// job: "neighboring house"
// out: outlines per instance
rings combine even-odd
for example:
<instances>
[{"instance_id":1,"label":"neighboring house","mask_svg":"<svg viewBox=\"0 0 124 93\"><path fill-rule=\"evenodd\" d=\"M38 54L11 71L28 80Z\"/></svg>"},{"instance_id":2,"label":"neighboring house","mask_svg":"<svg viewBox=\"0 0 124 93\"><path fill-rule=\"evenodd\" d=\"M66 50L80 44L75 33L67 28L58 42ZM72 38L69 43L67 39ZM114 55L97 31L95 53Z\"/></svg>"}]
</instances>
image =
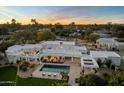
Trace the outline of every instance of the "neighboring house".
<instances>
[{"instance_id":1,"label":"neighboring house","mask_svg":"<svg viewBox=\"0 0 124 93\"><path fill-rule=\"evenodd\" d=\"M110 38L111 36L109 34L99 33L98 35L102 38Z\"/></svg>"},{"instance_id":2,"label":"neighboring house","mask_svg":"<svg viewBox=\"0 0 124 93\"><path fill-rule=\"evenodd\" d=\"M118 42L119 46L118 45L119 49L124 50L124 38L117 38L116 41Z\"/></svg>"},{"instance_id":3,"label":"neighboring house","mask_svg":"<svg viewBox=\"0 0 124 93\"><path fill-rule=\"evenodd\" d=\"M75 33L70 33L72 34L68 35L74 37L81 36L81 34L77 32L73 32Z\"/></svg>"},{"instance_id":4,"label":"neighboring house","mask_svg":"<svg viewBox=\"0 0 124 93\"><path fill-rule=\"evenodd\" d=\"M123 49L124 49L124 42L120 42L118 41L114 38L101 38L97 40L96 39L96 43L99 48L101 48L111 50L115 50L120 49L118 50Z\"/></svg>"},{"instance_id":5,"label":"neighboring house","mask_svg":"<svg viewBox=\"0 0 124 93\"><path fill-rule=\"evenodd\" d=\"M102 30L97 30L99 31L95 31L94 33L99 35L100 38L110 38L111 36L108 32L110 31Z\"/></svg>"},{"instance_id":6,"label":"neighboring house","mask_svg":"<svg viewBox=\"0 0 124 93\"><path fill-rule=\"evenodd\" d=\"M118 43L115 39L111 38L101 38L97 40L96 39L96 43L98 47L99 48L108 49L109 50L113 50L118 49L119 44Z\"/></svg>"},{"instance_id":7,"label":"neighboring house","mask_svg":"<svg viewBox=\"0 0 124 93\"><path fill-rule=\"evenodd\" d=\"M49 28L41 28L43 29L41 29L37 30L42 32L43 31L51 31L51 29Z\"/></svg>"}]
</instances>

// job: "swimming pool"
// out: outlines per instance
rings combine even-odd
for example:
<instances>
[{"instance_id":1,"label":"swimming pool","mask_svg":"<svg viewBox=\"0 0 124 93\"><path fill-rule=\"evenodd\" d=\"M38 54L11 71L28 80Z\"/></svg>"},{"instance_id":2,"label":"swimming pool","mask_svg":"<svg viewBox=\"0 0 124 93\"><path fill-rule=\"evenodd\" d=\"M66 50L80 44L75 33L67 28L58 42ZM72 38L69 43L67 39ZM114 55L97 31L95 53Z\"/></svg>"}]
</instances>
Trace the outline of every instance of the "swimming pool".
<instances>
[{"instance_id":1,"label":"swimming pool","mask_svg":"<svg viewBox=\"0 0 124 93\"><path fill-rule=\"evenodd\" d=\"M42 68L41 67L40 71L49 72L57 72L58 73L63 72L67 72L68 73L70 69L70 66L60 65L54 65L48 64L44 64Z\"/></svg>"}]
</instances>

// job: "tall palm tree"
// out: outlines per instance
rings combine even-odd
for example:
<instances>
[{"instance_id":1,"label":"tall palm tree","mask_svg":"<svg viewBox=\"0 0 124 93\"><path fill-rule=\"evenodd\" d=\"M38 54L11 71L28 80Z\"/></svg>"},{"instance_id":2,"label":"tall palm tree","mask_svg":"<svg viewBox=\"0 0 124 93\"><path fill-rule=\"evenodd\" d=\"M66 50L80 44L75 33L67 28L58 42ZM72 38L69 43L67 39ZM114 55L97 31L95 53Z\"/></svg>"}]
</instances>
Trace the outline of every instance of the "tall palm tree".
<instances>
[{"instance_id":1,"label":"tall palm tree","mask_svg":"<svg viewBox=\"0 0 124 93\"><path fill-rule=\"evenodd\" d=\"M60 72L60 73L62 77L61 79L66 80L68 81L69 79L68 73L64 72Z\"/></svg>"},{"instance_id":2,"label":"tall palm tree","mask_svg":"<svg viewBox=\"0 0 124 93\"><path fill-rule=\"evenodd\" d=\"M17 72L14 85L16 86L18 80L19 70L21 61L17 59L16 63L17 65Z\"/></svg>"},{"instance_id":3,"label":"tall palm tree","mask_svg":"<svg viewBox=\"0 0 124 93\"><path fill-rule=\"evenodd\" d=\"M31 23L36 25L37 23L36 19L31 19Z\"/></svg>"},{"instance_id":4,"label":"tall palm tree","mask_svg":"<svg viewBox=\"0 0 124 93\"><path fill-rule=\"evenodd\" d=\"M19 72L20 68L19 70L21 61L19 60L16 61L17 67L17 75L19 75Z\"/></svg>"},{"instance_id":5,"label":"tall palm tree","mask_svg":"<svg viewBox=\"0 0 124 93\"><path fill-rule=\"evenodd\" d=\"M16 24L16 20L14 19L12 19L11 22L12 24Z\"/></svg>"}]
</instances>

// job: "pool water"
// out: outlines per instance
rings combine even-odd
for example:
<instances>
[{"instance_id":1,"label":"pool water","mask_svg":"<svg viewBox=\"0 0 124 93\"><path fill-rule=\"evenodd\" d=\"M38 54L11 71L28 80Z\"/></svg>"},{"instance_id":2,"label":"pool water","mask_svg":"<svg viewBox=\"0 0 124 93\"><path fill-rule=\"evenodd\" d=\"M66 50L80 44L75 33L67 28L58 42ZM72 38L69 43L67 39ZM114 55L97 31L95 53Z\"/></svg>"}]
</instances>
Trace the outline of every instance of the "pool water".
<instances>
[{"instance_id":1,"label":"pool water","mask_svg":"<svg viewBox=\"0 0 124 93\"><path fill-rule=\"evenodd\" d=\"M42 68L41 67L40 71L49 72L57 72L58 73L63 72L67 72L68 73L70 69L70 66L56 65L54 65L44 64Z\"/></svg>"}]
</instances>

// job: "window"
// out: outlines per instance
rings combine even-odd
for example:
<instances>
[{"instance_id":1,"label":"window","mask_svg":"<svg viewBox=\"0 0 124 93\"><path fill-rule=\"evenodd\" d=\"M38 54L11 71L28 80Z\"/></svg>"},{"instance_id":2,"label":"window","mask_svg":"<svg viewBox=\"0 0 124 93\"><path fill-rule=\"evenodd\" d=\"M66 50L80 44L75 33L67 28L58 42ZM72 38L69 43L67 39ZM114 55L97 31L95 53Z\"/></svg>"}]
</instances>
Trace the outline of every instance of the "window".
<instances>
[{"instance_id":1,"label":"window","mask_svg":"<svg viewBox=\"0 0 124 93\"><path fill-rule=\"evenodd\" d=\"M36 60L32 58L28 59L31 61L35 61Z\"/></svg>"},{"instance_id":2,"label":"window","mask_svg":"<svg viewBox=\"0 0 124 93\"><path fill-rule=\"evenodd\" d=\"M85 65L95 65L92 63L88 63L84 62Z\"/></svg>"},{"instance_id":3,"label":"window","mask_svg":"<svg viewBox=\"0 0 124 93\"><path fill-rule=\"evenodd\" d=\"M83 59L83 61L92 61L92 59Z\"/></svg>"}]
</instances>

